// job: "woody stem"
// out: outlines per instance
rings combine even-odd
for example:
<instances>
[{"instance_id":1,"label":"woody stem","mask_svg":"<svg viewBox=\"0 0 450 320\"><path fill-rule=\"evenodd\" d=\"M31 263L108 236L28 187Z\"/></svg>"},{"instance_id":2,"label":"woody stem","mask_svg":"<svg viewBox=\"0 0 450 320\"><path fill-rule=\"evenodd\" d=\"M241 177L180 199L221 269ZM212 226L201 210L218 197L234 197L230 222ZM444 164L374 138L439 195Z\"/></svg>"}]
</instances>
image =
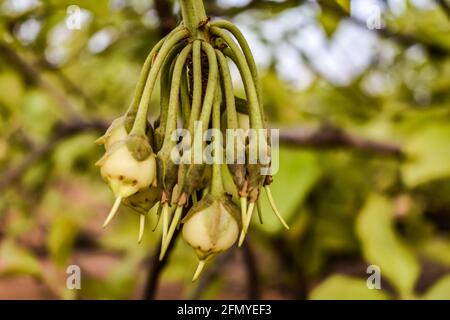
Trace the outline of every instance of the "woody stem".
<instances>
[{"instance_id":1,"label":"woody stem","mask_svg":"<svg viewBox=\"0 0 450 320\"><path fill-rule=\"evenodd\" d=\"M205 24L208 20L202 0L180 0L182 18L185 26L188 30L191 35L191 39L203 39L204 35L199 30L200 27Z\"/></svg>"}]
</instances>

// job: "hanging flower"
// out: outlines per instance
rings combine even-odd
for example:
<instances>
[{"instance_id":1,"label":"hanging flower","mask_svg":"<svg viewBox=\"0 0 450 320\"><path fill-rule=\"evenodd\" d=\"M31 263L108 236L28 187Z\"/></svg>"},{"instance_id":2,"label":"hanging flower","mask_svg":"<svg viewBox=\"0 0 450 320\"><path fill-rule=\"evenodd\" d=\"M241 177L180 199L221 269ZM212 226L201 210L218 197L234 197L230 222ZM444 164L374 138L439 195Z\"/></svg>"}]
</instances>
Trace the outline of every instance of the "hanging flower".
<instances>
[{"instance_id":1,"label":"hanging flower","mask_svg":"<svg viewBox=\"0 0 450 320\"><path fill-rule=\"evenodd\" d=\"M230 248L236 241L238 237L240 228L239 219L239 209L233 202L226 198L220 199L215 199L211 196L207 196L191 208L187 215L183 221L184 223L182 231L183 238L195 251L200 261L198 268L193 277L194 282L200 274L207 259Z\"/></svg>"},{"instance_id":2,"label":"hanging flower","mask_svg":"<svg viewBox=\"0 0 450 320\"><path fill-rule=\"evenodd\" d=\"M112 219L117 211L122 200L136 193L141 189L144 189L156 184L156 163L155 156L152 151L146 140L139 139L142 145L138 146L135 139L127 138L126 140L115 142L114 144L97 163L100 168L101 175L111 188L116 199L112 208L107 218L104 223L105 228Z\"/></svg>"}]
</instances>

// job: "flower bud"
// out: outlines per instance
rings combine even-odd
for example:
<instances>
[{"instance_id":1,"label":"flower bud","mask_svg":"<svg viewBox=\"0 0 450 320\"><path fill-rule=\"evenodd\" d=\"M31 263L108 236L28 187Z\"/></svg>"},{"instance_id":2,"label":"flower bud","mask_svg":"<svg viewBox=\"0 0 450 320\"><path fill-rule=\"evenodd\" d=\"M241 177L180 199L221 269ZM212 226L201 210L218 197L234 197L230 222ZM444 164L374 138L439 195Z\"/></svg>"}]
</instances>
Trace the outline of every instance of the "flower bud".
<instances>
[{"instance_id":1,"label":"flower bud","mask_svg":"<svg viewBox=\"0 0 450 320\"><path fill-rule=\"evenodd\" d=\"M224 251L230 248L236 242L239 232L239 219L238 221L239 210L231 201L225 198L221 199L215 199L208 196L196 204L187 215L184 220L184 224L182 232L185 241L194 248L200 260L205 260L210 256Z\"/></svg>"},{"instance_id":2,"label":"flower bud","mask_svg":"<svg viewBox=\"0 0 450 320\"><path fill-rule=\"evenodd\" d=\"M126 140L114 145L97 164L101 167L101 175L109 184L116 198L120 197L125 198L137 192L137 191L148 187L155 182L156 170L155 154L151 153L145 159L140 161L135 158L127 146Z\"/></svg>"}]
</instances>

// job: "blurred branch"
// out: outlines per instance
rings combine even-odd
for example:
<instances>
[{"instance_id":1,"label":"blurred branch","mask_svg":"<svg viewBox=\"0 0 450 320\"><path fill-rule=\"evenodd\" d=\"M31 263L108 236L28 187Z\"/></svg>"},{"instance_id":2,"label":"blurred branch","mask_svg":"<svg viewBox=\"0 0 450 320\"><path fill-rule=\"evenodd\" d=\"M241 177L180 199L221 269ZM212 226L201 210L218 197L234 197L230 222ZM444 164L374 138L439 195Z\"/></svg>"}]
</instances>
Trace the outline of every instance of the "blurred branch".
<instances>
[{"instance_id":1,"label":"blurred branch","mask_svg":"<svg viewBox=\"0 0 450 320\"><path fill-rule=\"evenodd\" d=\"M243 253L244 265L246 270L247 276L247 281L248 299L252 300L256 300L260 299L260 291L259 278L258 271L255 259L254 253L251 246L250 240L248 237L244 243L243 248Z\"/></svg>"},{"instance_id":2,"label":"blurred branch","mask_svg":"<svg viewBox=\"0 0 450 320\"><path fill-rule=\"evenodd\" d=\"M45 144L39 146L33 147L23 161L17 167L5 170L5 174L0 178L0 191L18 181L26 170L44 156L50 152L65 138L78 133L92 130L99 131L105 131L108 125L105 121L97 119L83 120L80 116L75 107L61 90L43 77L39 69L25 60L8 44L0 40L0 55L2 55L26 78L37 85L50 94L66 114L68 120L62 120L55 125L54 132Z\"/></svg>"},{"instance_id":3,"label":"blurred branch","mask_svg":"<svg viewBox=\"0 0 450 320\"><path fill-rule=\"evenodd\" d=\"M377 141L368 139L351 134L340 128L329 125L325 125L317 129L307 129L303 128L295 129L280 129L280 143L290 146L304 146L325 148L328 147L346 147L366 152L385 155L390 155L398 157L402 157L403 153L399 145L391 143Z\"/></svg>"},{"instance_id":4,"label":"blurred branch","mask_svg":"<svg viewBox=\"0 0 450 320\"><path fill-rule=\"evenodd\" d=\"M0 41L0 55L3 55L9 62L15 66L18 71L31 81L49 93L66 114L69 118L78 119L80 118L78 114L77 109L66 97L63 92L62 92L50 82L45 79L41 74L40 70L33 65L28 62L17 53L10 45L3 41Z\"/></svg>"},{"instance_id":5,"label":"blurred branch","mask_svg":"<svg viewBox=\"0 0 450 320\"><path fill-rule=\"evenodd\" d=\"M172 240L169 245L165 255L162 261L159 260L159 258L161 247L161 240L157 245L158 250L155 251L151 259L149 266L147 280L143 295L143 300L151 300L155 299L156 294L160 277L161 274L169 259L180 231L179 228L175 230ZM188 210L190 208L185 208L184 211Z\"/></svg>"},{"instance_id":6,"label":"blurred branch","mask_svg":"<svg viewBox=\"0 0 450 320\"><path fill-rule=\"evenodd\" d=\"M436 0L436 1L440 6L441 8L445 13L450 20L450 4L446 1L448 0Z\"/></svg>"},{"instance_id":7,"label":"blurred branch","mask_svg":"<svg viewBox=\"0 0 450 320\"><path fill-rule=\"evenodd\" d=\"M282 269L277 271L277 277L273 277L280 283L278 285L289 295L290 299L295 299L306 300L308 295L308 286L307 279L304 272L304 265L298 262L299 260L297 256L293 252L291 244L281 237L276 237L270 243L273 251L277 258ZM286 275L282 274L286 273Z\"/></svg>"},{"instance_id":8,"label":"blurred branch","mask_svg":"<svg viewBox=\"0 0 450 320\"><path fill-rule=\"evenodd\" d=\"M169 33L177 24L177 19L173 13L172 3L167 0L155 0L154 4L159 20L160 37L163 37Z\"/></svg>"},{"instance_id":9,"label":"blurred branch","mask_svg":"<svg viewBox=\"0 0 450 320\"><path fill-rule=\"evenodd\" d=\"M71 79L58 67L49 63L44 57L39 57L38 61L39 61L38 65L52 72L59 80L64 88L68 91L72 93L76 96L78 96L82 98L86 106L91 106L95 105L95 104L91 97L80 87Z\"/></svg>"},{"instance_id":10,"label":"blurred branch","mask_svg":"<svg viewBox=\"0 0 450 320\"><path fill-rule=\"evenodd\" d=\"M107 123L101 120L73 120L69 123L63 122L58 123L54 133L45 144L38 146L31 150L22 162L14 168L5 170L5 174L0 177L0 191L19 180L26 170L40 159L52 151L63 139L75 134L91 130L104 132L107 127Z\"/></svg>"}]
</instances>

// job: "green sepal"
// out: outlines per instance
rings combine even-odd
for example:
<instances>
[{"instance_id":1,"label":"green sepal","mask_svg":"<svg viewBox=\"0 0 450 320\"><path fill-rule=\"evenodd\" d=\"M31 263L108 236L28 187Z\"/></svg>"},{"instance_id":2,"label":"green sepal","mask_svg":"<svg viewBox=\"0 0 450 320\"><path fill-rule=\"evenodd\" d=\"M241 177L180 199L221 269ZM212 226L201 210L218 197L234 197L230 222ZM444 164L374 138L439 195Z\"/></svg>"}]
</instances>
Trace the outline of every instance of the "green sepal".
<instances>
[{"instance_id":1,"label":"green sepal","mask_svg":"<svg viewBox=\"0 0 450 320\"><path fill-rule=\"evenodd\" d=\"M187 168L185 173L184 182L182 186L183 192L188 196L197 191L205 187L210 179L211 175L211 171L210 166L203 164L190 164Z\"/></svg>"},{"instance_id":2,"label":"green sepal","mask_svg":"<svg viewBox=\"0 0 450 320\"><path fill-rule=\"evenodd\" d=\"M173 189L177 182L178 176L178 165L172 161L170 155L171 151L169 147L163 147L158 153L156 157L157 174L158 184L165 193L166 197L170 201L172 194Z\"/></svg>"},{"instance_id":3,"label":"green sepal","mask_svg":"<svg viewBox=\"0 0 450 320\"><path fill-rule=\"evenodd\" d=\"M141 214L147 214L150 209L158 202L161 196L161 190L156 187L149 187L151 188L142 189L133 195L122 200L122 203L128 207Z\"/></svg>"},{"instance_id":4,"label":"green sepal","mask_svg":"<svg viewBox=\"0 0 450 320\"><path fill-rule=\"evenodd\" d=\"M239 192L243 189L246 179L246 169L245 164L228 164L228 169L231 174L234 183Z\"/></svg>"},{"instance_id":5,"label":"green sepal","mask_svg":"<svg viewBox=\"0 0 450 320\"><path fill-rule=\"evenodd\" d=\"M144 136L132 134L128 136L128 137L125 141L126 145L128 149L131 153L134 158L139 161L143 161L149 157L153 152L152 148L150 144L147 136Z\"/></svg>"}]
</instances>

